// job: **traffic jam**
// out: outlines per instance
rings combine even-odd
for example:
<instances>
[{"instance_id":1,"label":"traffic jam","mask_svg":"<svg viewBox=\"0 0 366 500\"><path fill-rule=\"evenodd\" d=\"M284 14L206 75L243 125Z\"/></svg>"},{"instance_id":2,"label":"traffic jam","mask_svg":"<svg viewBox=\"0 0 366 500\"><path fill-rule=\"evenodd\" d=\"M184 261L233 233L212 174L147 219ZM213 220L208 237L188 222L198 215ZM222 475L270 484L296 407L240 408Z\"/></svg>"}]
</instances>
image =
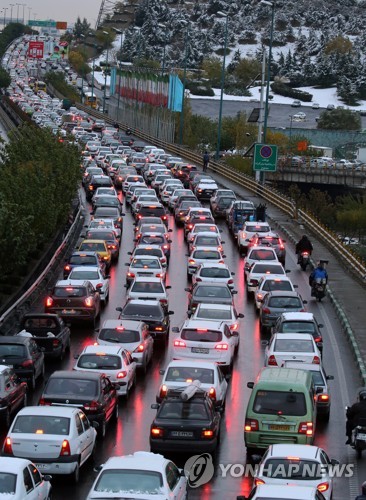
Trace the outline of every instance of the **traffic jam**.
<instances>
[{"instance_id":1,"label":"traffic jam","mask_svg":"<svg viewBox=\"0 0 366 500\"><path fill-rule=\"evenodd\" d=\"M2 62L13 78L7 94L22 110L27 110L39 127L48 127L55 136L71 140L81 148L80 191L85 207L85 222L78 244L64 262L57 281L42 302L22 318L17 333L0 337L0 412L3 438L0 462L0 498L41 499L61 498L65 493L74 499L143 499L228 498L316 500L349 498L348 482L331 474L333 466L356 463L356 454L347 455L343 448L344 413L341 396L343 375L330 334L341 331L328 304L320 304L309 295L306 273L299 268L293 250L267 220L264 208L220 184L218 178L154 145L150 145L76 108L62 109L62 101L51 97L29 80L26 54L30 36L15 41ZM221 463L255 464L251 476L224 478L220 475ZM346 360L351 356L338 340ZM353 372L349 378L357 384L357 377Z\"/></svg>"}]
</instances>

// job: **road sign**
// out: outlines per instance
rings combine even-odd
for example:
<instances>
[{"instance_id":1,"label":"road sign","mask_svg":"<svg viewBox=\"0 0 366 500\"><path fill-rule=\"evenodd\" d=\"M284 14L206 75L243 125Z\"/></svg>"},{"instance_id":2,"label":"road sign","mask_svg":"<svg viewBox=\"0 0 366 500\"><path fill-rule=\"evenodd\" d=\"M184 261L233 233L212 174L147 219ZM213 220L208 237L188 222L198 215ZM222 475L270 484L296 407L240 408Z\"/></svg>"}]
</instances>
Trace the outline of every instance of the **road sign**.
<instances>
[{"instance_id":1,"label":"road sign","mask_svg":"<svg viewBox=\"0 0 366 500\"><path fill-rule=\"evenodd\" d=\"M42 59L44 54L44 42L42 41L30 41L29 44L28 53L28 57L31 58Z\"/></svg>"},{"instance_id":2,"label":"road sign","mask_svg":"<svg viewBox=\"0 0 366 500\"><path fill-rule=\"evenodd\" d=\"M43 20L45 21L37 20L29 20L28 22L28 26L45 27L56 27L57 24L56 21L49 21Z\"/></svg>"},{"instance_id":3,"label":"road sign","mask_svg":"<svg viewBox=\"0 0 366 500\"><path fill-rule=\"evenodd\" d=\"M278 147L275 145L259 144L255 144L254 154L253 167L254 171L264 171L275 172L277 169L277 161Z\"/></svg>"}]
</instances>

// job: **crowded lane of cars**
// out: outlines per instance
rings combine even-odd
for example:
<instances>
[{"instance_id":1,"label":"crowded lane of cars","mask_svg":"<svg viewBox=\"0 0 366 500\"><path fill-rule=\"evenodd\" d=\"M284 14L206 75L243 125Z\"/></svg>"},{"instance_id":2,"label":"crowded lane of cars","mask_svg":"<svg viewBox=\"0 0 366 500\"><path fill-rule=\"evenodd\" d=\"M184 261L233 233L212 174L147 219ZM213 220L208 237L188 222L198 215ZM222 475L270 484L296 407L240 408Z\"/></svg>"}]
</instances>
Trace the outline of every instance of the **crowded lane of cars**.
<instances>
[{"instance_id":1,"label":"crowded lane of cars","mask_svg":"<svg viewBox=\"0 0 366 500\"><path fill-rule=\"evenodd\" d=\"M64 437L49 441L62 447L67 467L51 468L53 457L41 455L37 462L24 443L22 454L39 464L41 472L55 476L52 480L54 498L61 498L66 492L72 498L99 498L89 488L126 494L123 483L131 494L143 465L150 467L144 493L167 486L171 498L185 498L186 479L173 462L182 467L189 451L215 453L216 463L244 463L255 450L263 454L270 444L292 443L292 447L314 443L344 462L350 460L340 444L330 437L334 433L343 433L343 421L332 418L349 400L342 366L337 366L340 344L344 361L351 358L341 338L334 340L340 331L328 304L305 303L309 293L304 276L298 269L291 248L287 248L267 222L256 220L255 207L250 200L235 200L235 194L223 189L221 204L218 189L200 169L177 159L169 167L169 157L162 158L163 163L155 163L157 151L146 147L145 161L131 172L130 154L125 148L119 159L103 158L119 162L117 179L98 153L98 147L118 141L119 131L105 125L93 140L95 152L89 151L87 134L78 139L84 148L81 174L88 204L87 227L73 255L60 271L60 280L38 308L62 316L71 326L71 356L57 366L47 363L46 388L42 380L43 372L38 371L31 406L18 416L38 417L26 432L16 416L5 442L4 453L16 455L12 440L14 432L43 443L52 435ZM114 486L112 475L103 487L92 473L92 459L100 466L110 457L151 450L165 455L167 461L141 453L134 482L130 477ZM234 498L238 493L249 494L253 482L251 477L217 477L204 487L189 492L190 498ZM342 479L317 489L319 494L334 489L334 499L348 498L348 481ZM90 440L90 445L75 462L77 441L71 432ZM330 406L330 394L324 369L331 367L337 379ZM305 324L311 323L310 314L314 314L316 328L324 324L321 342ZM327 402L329 425L317 420L317 408ZM61 473L70 473L78 486L63 486L56 476ZM300 327L286 327L289 314L295 315ZM122 459L120 464L109 462L100 471L123 468ZM154 478L153 465L171 473ZM17 337L13 344L32 342L32 337ZM6 360L5 351L3 337L0 341L0 359ZM148 200L139 200L148 190L154 195ZM357 386L357 375L352 372L349 379ZM91 416L103 407L100 419ZM96 390L94 398L90 401L92 383ZM50 389L49 384L57 375L58 380ZM263 296L255 295L260 284ZM295 450L289 448L288 454L297 456ZM322 476L315 486L326 482ZM319 350L325 345L323 359ZM75 110L76 124L80 118ZM97 191L108 188L110 193Z\"/></svg>"}]
</instances>

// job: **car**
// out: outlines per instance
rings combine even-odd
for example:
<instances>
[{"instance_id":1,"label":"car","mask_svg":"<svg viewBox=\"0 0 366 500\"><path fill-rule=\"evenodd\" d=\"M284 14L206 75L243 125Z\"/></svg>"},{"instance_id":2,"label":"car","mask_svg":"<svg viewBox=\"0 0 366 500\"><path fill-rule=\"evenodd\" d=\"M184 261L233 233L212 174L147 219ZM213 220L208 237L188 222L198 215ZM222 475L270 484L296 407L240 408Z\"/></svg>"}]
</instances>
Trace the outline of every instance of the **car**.
<instances>
[{"instance_id":1,"label":"car","mask_svg":"<svg viewBox=\"0 0 366 500\"><path fill-rule=\"evenodd\" d=\"M160 373L163 377L159 390L156 397L156 402L159 403L166 397L169 390L184 388L197 379L200 383L200 389L205 390L214 403L216 407L225 409L225 401L228 385L226 379L217 363L209 361L197 360L189 360L175 360L171 361L165 370L160 370Z\"/></svg>"},{"instance_id":2,"label":"car","mask_svg":"<svg viewBox=\"0 0 366 500\"><path fill-rule=\"evenodd\" d=\"M76 371L93 371L107 375L116 388L118 396L123 396L128 397L130 391L133 387L136 381L136 363L129 351L118 345L105 345L101 346L89 345L82 350L81 354L75 356L76 362L73 368Z\"/></svg>"},{"instance_id":3,"label":"car","mask_svg":"<svg viewBox=\"0 0 366 500\"><path fill-rule=\"evenodd\" d=\"M98 187L105 187L105 186L109 187L114 186L110 177L105 175L93 175L90 180L87 186L86 193L86 199L89 201L93 200L92 199L94 194Z\"/></svg>"},{"instance_id":4,"label":"car","mask_svg":"<svg viewBox=\"0 0 366 500\"><path fill-rule=\"evenodd\" d=\"M100 219L107 220L112 220L116 231L117 237L120 237L123 229L123 217L125 214L120 212L120 210L116 207L97 207L92 213L92 220Z\"/></svg>"},{"instance_id":5,"label":"car","mask_svg":"<svg viewBox=\"0 0 366 500\"><path fill-rule=\"evenodd\" d=\"M283 333L277 333L272 335L271 339L268 341L264 341L261 343L266 345L264 366L274 367L281 367L285 361L297 361L300 363L307 363L320 364L321 360L320 352L317 348L313 338L311 334Z\"/></svg>"},{"instance_id":6,"label":"car","mask_svg":"<svg viewBox=\"0 0 366 500\"><path fill-rule=\"evenodd\" d=\"M335 109L335 105L333 104L328 104L326 109L329 110L334 110Z\"/></svg>"},{"instance_id":7,"label":"car","mask_svg":"<svg viewBox=\"0 0 366 500\"><path fill-rule=\"evenodd\" d=\"M181 180L184 186L188 188L189 182L189 177L190 173L194 171L198 172L199 170L197 166L195 165L184 163L179 163L181 164L176 164L171 170L171 171L175 178Z\"/></svg>"},{"instance_id":8,"label":"car","mask_svg":"<svg viewBox=\"0 0 366 500\"><path fill-rule=\"evenodd\" d=\"M84 239L80 244L78 248L79 252L85 252L87 251L92 252L96 252L105 264L107 272L111 266L112 255L109 249L108 250L108 245L106 241L102 239Z\"/></svg>"},{"instance_id":9,"label":"car","mask_svg":"<svg viewBox=\"0 0 366 500\"><path fill-rule=\"evenodd\" d=\"M260 247L266 246L274 248L276 252L278 260L280 261L283 266L285 266L286 253L286 249L284 245L286 241L281 238L277 233L272 232L269 234L263 235L257 234L252 237L248 246L248 249L255 246L262 246Z\"/></svg>"},{"instance_id":10,"label":"car","mask_svg":"<svg viewBox=\"0 0 366 500\"><path fill-rule=\"evenodd\" d=\"M228 227L234 238L238 238L238 233L243 230L246 222L250 220L255 220L256 210L253 202L248 200L232 200L231 203L225 212L225 217Z\"/></svg>"},{"instance_id":11,"label":"car","mask_svg":"<svg viewBox=\"0 0 366 500\"><path fill-rule=\"evenodd\" d=\"M9 428L13 417L19 409L27 405L27 383L20 381L13 368L7 365L0 364L0 420L5 427ZM0 494L1 492L1 482L0 484ZM1 467L0 469L0 478L1 476Z\"/></svg>"},{"instance_id":12,"label":"car","mask_svg":"<svg viewBox=\"0 0 366 500\"><path fill-rule=\"evenodd\" d=\"M118 456L112 456L102 465L97 468L98 475L85 500L100 499L106 495L110 498L117 498L115 495L132 498L168 498L172 500L180 500L186 498L187 481L184 471L177 468L175 464L161 455L144 451L137 451L130 455Z\"/></svg>"},{"instance_id":13,"label":"car","mask_svg":"<svg viewBox=\"0 0 366 500\"><path fill-rule=\"evenodd\" d=\"M194 192L198 199L201 200L209 200L217 189L218 189L218 185L216 183L213 179L203 178L205 179L201 179L199 183L195 186Z\"/></svg>"},{"instance_id":14,"label":"car","mask_svg":"<svg viewBox=\"0 0 366 500\"><path fill-rule=\"evenodd\" d=\"M155 203L159 201L156 196L156 195L155 191L147 187L147 185L143 182L144 183L138 182L134 183L130 183L130 184L125 194L125 200L126 206L131 206L132 201L134 197L135 193L138 189L150 189L149 196L154 198L154 200L153 201L147 200L151 203Z\"/></svg>"},{"instance_id":15,"label":"car","mask_svg":"<svg viewBox=\"0 0 366 500\"><path fill-rule=\"evenodd\" d=\"M76 484L79 480L80 468L93 456L97 434L95 428L91 426L87 417L79 408L60 406L27 406L18 412L8 432L4 442L2 453L3 457L14 457L25 458L33 461L38 469L44 473L59 475L70 475Z\"/></svg>"},{"instance_id":16,"label":"car","mask_svg":"<svg viewBox=\"0 0 366 500\"><path fill-rule=\"evenodd\" d=\"M30 334L26 336L21 336L17 335L13 336L0 336L0 361L1 365L7 365L13 369L19 380L27 382L29 388L33 391L36 387L36 381L38 378L43 379L45 374L44 355L43 351L37 344Z\"/></svg>"},{"instance_id":17,"label":"car","mask_svg":"<svg viewBox=\"0 0 366 500\"><path fill-rule=\"evenodd\" d=\"M193 229L194 225L198 223L202 223L215 224L211 211L209 208L196 207L189 210L184 222L184 234L186 239L188 233Z\"/></svg>"},{"instance_id":18,"label":"car","mask_svg":"<svg viewBox=\"0 0 366 500\"><path fill-rule=\"evenodd\" d=\"M183 324L181 328L173 327L171 331L179 334L173 341L172 359L203 359L216 362L221 368L227 372L231 372L237 343L236 337L240 334L237 330L232 330L224 323L220 321L209 321L188 319Z\"/></svg>"},{"instance_id":19,"label":"car","mask_svg":"<svg viewBox=\"0 0 366 500\"><path fill-rule=\"evenodd\" d=\"M179 181L175 180L176 183L171 182L167 183L161 191L160 195L161 199L161 201L164 205L168 205L169 200L175 190L183 188L183 184Z\"/></svg>"},{"instance_id":20,"label":"car","mask_svg":"<svg viewBox=\"0 0 366 500\"><path fill-rule=\"evenodd\" d=\"M125 179L122 184L122 192L125 193L128 191L130 185L133 184L138 184L144 186L146 186L144 178L142 176L135 174L131 174L133 175L128 175Z\"/></svg>"},{"instance_id":21,"label":"car","mask_svg":"<svg viewBox=\"0 0 366 500\"><path fill-rule=\"evenodd\" d=\"M121 235L119 230L115 228L113 220L107 218L105 219L99 219L95 218L91 220L90 219L89 225L85 226L87 229L87 231L97 230L96 229L110 230L114 231L115 235L119 240Z\"/></svg>"},{"instance_id":22,"label":"car","mask_svg":"<svg viewBox=\"0 0 366 500\"><path fill-rule=\"evenodd\" d=\"M221 235L211 231L207 232L200 232L192 236L192 240L188 243L188 247L190 254L195 248L204 247L212 248L216 248L223 253L223 248L222 246L225 242L221 240Z\"/></svg>"},{"instance_id":23,"label":"car","mask_svg":"<svg viewBox=\"0 0 366 500\"><path fill-rule=\"evenodd\" d=\"M154 204L143 202L145 203L141 203L141 205L134 215L135 215L135 219L138 220L144 217L148 216L156 216L160 217L163 222L167 225L168 225L168 216L163 205L160 203L152 203Z\"/></svg>"},{"instance_id":24,"label":"car","mask_svg":"<svg viewBox=\"0 0 366 500\"><path fill-rule=\"evenodd\" d=\"M264 297L268 292L275 291L295 291L295 288L297 288L297 285L293 285L290 279L286 276L267 274L261 278L258 283L258 286L254 294L254 303L256 311L259 311Z\"/></svg>"},{"instance_id":25,"label":"car","mask_svg":"<svg viewBox=\"0 0 366 500\"><path fill-rule=\"evenodd\" d=\"M158 300L164 307L168 307L168 297L167 292L171 287L164 284L161 278L155 277L148 277L144 276L138 277L137 276L133 279L132 283L128 289L126 296L127 300L135 299L144 300Z\"/></svg>"},{"instance_id":26,"label":"car","mask_svg":"<svg viewBox=\"0 0 366 500\"><path fill-rule=\"evenodd\" d=\"M132 214L133 214L139 211L140 207L143 203L155 203L159 201L155 193L150 189L150 193L144 193L139 195L133 203L131 203L131 210Z\"/></svg>"},{"instance_id":27,"label":"car","mask_svg":"<svg viewBox=\"0 0 366 500\"><path fill-rule=\"evenodd\" d=\"M291 116L290 119L294 120L295 121L305 121L306 117L306 114L303 112L299 112Z\"/></svg>"},{"instance_id":28,"label":"car","mask_svg":"<svg viewBox=\"0 0 366 500\"><path fill-rule=\"evenodd\" d=\"M286 274L286 272L282 265L278 262L268 261L270 262L260 262L254 263L249 272L246 281L246 287L247 297L251 297L251 294L255 292L258 286L260 280L263 276L271 274L281 276Z\"/></svg>"},{"instance_id":29,"label":"car","mask_svg":"<svg viewBox=\"0 0 366 500\"><path fill-rule=\"evenodd\" d=\"M276 322L278 317L284 312L305 312L305 305L308 301L303 300L297 292L292 292L274 291L266 294L263 299L259 314L260 314L260 327L263 334L267 329L272 327Z\"/></svg>"},{"instance_id":30,"label":"car","mask_svg":"<svg viewBox=\"0 0 366 500\"><path fill-rule=\"evenodd\" d=\"M141 245L159 245L163 251L166 258L168 265L170 258L171 250L171 246L172 240L166 238L166 233L162 234L158 232L143 232L140 238L135 238L135 243L139 243Z\"/></svg>"},{"instance_id":31,"label":"car","mask_svg":"<svg viewBox=\"0 0 366 500\"><path fill-rule=\"evenodd\" d=\"M104 305L109 301L109 284L110 276L103 273L99 267L87 266L82 266L80 267L74 267L70 273L66 280L59 281L58 284L60 286L64 286L68 285L73 286L77 286L82 285L85 281L89 281L93 286L95 290L99 291L100 299Z\"/></svg>"},{"instance_id":32,"label":"car","mask_svg":"<svg viewBox=\"0 0 366 500\"><path fill-rule=\"evenodd\" d=\"M39 401L39 406L67 406L80 408L85 414L90 422L98 422L97 431L100 437L104 438L106 433L106 429L109 422L117 423L118 417L118 397L116 387L105 374L94 372L83 372L71 370L57 370L52 373L48 379Z\"/></svg>"},{"instance_id":33,"label":"car","mask_svg":"<svg viewBox=\"0 0 366 500\"><path fill-rule=\"evenodd\" d=\"M231 290L228 285L221 283L198 283L190 288L184 288L189 293L188 298L188 307L193 313L197 307L198 303L225 304L233 305L233 295L237 293L235 290Z\"/></svg>"},{"instance_id":34,"label":"car","mask_svg":"<svg viewBox=\"0 0 366 500\"><path fill-rule=\"evenodd\" d=\"M336 460L331 460L323 449L313 445L291 444L272 444L265 453L261 460L254 479L254 484L257 485L263 484L277 486L286 486L290 483L295 486L310 486L314 487L323 494L325 499L329 500L333 497L334 489L334 479L329 469L340 463Z\"/></svg>"},{"instance_id":35,"label":"car","mask_svg":"<svg viewBox=\"0 0 366 500\"><path fill-rule=\"evenodd\" d=\"M51 500L52 489L50 481L52 476L42 474L34 464L29 460L23 458L7 457L0 457L0 476L1 480L0 487L0 497L5 499L10 498L13 500Z\"/></svg>"},{"instance_id":36,"label":"car","mask_svg":"<svg viewBox=\"0 0 366 500\"><path fill-rule=\"evenodd\" d=\"M130 320L115 320L110 319L105 321L98 332L96 343L98 345L120 345L131 353L135 359L137 368L142 368L145 373L148 365L152 359L154 341L149 331L148 325L142 321Z\"/></svg>"},{"instance_id":37,"label":"car","mask_svg":"<svg viewBox=\"0 0 366 500\"><path fill-rule=\"evenodd\" d=\"M320 107L319 103L314 102L313 104L312 102L312 109L319 109Z\"/></svg>"},{"instance_id":38,"label":"car","mask_svg":"<svg viewBox=\"0 0 366 500\"><path fill-rule=\"evenodd\" d=\"M126 280L127 286L133 281L135 277L150 277L159 278L164 281L166 277L166 272L162 265L158 256L137 256L132 259L130 263L126 263L126 266L128 266L128 270L126 276Z\"/></svg>"},{"instance_id":39,"label":"car","mask_svg":"<svg viewBox=\"0 0 366 500\"><path fill-rule=\"evenodd\" d=\"M317 490L317 488L309 486L299 486L287 485L286 487L282 486L262 484L253 488L248 497L238 497L238 499L243 500L247 498L251 500L322 500L326 500L322 493Z\"/></svg>"},{"instance_id":40,"label":"car","mask_svg":"<svg viewBox=\"0 0 366 500\"><path fill-rule=\"evenodd\" d=\"M230 190L217 190L217 192L221 192L220 196L215 196L211 197L210 202L210 207L212 212L215 217L225 217L227 210L232 206L232 202L236 200L236 195Z\"/></svg>"},{"instance_id":41,"label":"car","mask_svg":"<svg viewBox=\"0 0 366 500\"><path fill-rule=\"evenodd\" d=\"M129 300L123 307L117 307L116 309L119 313L119 319L126 320L142 321L148 325L149 331L155 340L167 340L169 335L170 325L170 315L174 314L174 311L169 311L157 300Z\"/></svg>"},{"instance_id":42,"label":"car","mask_svg":"<svg viewBox=\"0 0 366 500\"><path fill-rule=\"evenodd\" d=\"M212 233L218 235L216 236L220 236L221 232L217 225L213 224L212 224L199 223L194 226L188 234L186 239L188 244L192 241L195 235L202 232L207 233Z\"/></svg>"},{"instance_id":43,"label":"car","mask_svg":"<svg viewBox=\"0 0 366 500\"><path fill-rule=\"evenodd\" d=\"M115 195L111 194L105 194L101 195L94 195L91 201L93 210L94 210L99 207L115 207L119 209L120 212L121 210L121 203L119 199Z\"/></svg>"},{"instance_id":44,"label":"car","mask_svg":"<svg viewBox=\"0 0 366 500\"><path fill-rule=\"evenodd\" d=\"M172 230L167 228L163 222L162 221L158 224L154 224L144 223L144 218L140 220L142 221L138 226L135 236L135 243L137 243L138 244L143 234L147 233L150 234L157 234L164 235L167 242L169 242L169 235L168 233L172 232Z\"/></svg>"},{"instance_id":45,"label":"car","mask_svg":"<svg viewBox=\"0 0 366 500\"><path fill-rule=\"evenodd\" d=\"M188 258L187 263L187 274L188 278L196 272L198 268L201 264L209 262L213 264L224 264L224 258L226 257L221 251L216 248L204 247L197 247L189 254L185 254Z\"/></svg>"},{"instance_id":46,"label":"car","mask_svg":"<svg viewBox=\"0 0 366 500\"><path fill-rule=\"evenodd\" d=\"M178 203L178 201L176 204L174 210L174 215L175 223L178 225L183 224L186 218L188 213L191 208L202 208L202 206L201 202L194 198L189 198L191 199L184 199Z\"/></svg>"},{"instance_id":47,"label":"car","mask_svg":"<svg viewBox=\"0 0 366 500\"><path fill-rule=\"evenodd\" d=\"M318 322L312 313L306 312L285 312L280 315L272 329L272 333L290 333L294 332L299 333L308 333L312 334L319 350L322 352L323 348L323 337L321 331L323 324L318 323Z\"/></svg>"},{"instance_id":48,"label":"car","mask_svg":"<svg viewBox=\"0 0 366 500\"><path fill-rule=\"evenodd\" d=\"M192 196L193 199L197 199L196 198L192 191L183 187L179 187L174 190L173 191L168 200L168 206L170 210L173 210L176 202L179 197L182 196Z\"/></svg>"},{"instance_id":49,"label":"car","mask_svg":"<svg viewBox=\"0 0 366 500\"><path fill-rule=\"evenodd\" d=\"M45 300L45 312L50 313L57 314L63 318L68 318L68 321L74 320L90 322L94 327L97 318L100 314L101 307L100 294L88 280L76 286L71 286L61 281L61 284L57 283Z\"/></svg>"},{"instance_id":50,"label":"car","mask_svg":"<svg viewBox=\"0 0 366 500\"><path fill-rule=\"evenodd\" d=\"M254 264L260 262L264 262L268 263L271 262L275 263L278 262L277 252L274 249L267 246L256 246L249 248L247 254L244 259L244 275L246 280L251 269Z\"/></svg>"},{"instance_id":51,"label":"car","mask_svg":"<svg viewBox=\"0 0 366 500\"><path fill-rule=\"evenodd\" d=\"M204 262L198 266L195 273L192 276L192 286L199 282L203 282L224 283L228 285L230 289L234 289L234 283L233 276L235 273L231 273L227 265L222 263L218 263Z\"/></svg>"},{"instance_id":52,"label":"car","mask_svg":"<svg viewBox=\"0 0 366 500\"><path fill-rule=\"evenodd\" d=\"M168 259L167 259L163 249L160 245L138 244L134 249L133 252L128 252L128 255L131 255L130 261L137 257L146 256L155 256L159 257L159 259L163 268L166 269L169 263Z\"/></svg>"},{"instance_id":53,"label":"car","mask_svg":"<svg viewBox=\"0 0 366 500\"><path fill-rule=\"evenodd\" d=\"M109 229L104 228L100 226L94 229L88 229L85 235L81 235L86 238L84 239L91 240L105 240L107 247L111 254L111 259L115 262L119 259L120 243L118 238L114 227Z\"/></svg>"},{"instance_id":54,"label":"car","mask_svg":"<svg viewBox=\"0 0 366 500\"><path fill-rule=\"evenodd\" d=\"M246 255L249 246L251 238L256 234L267 235L271 233L271 229L268 223L264 222L256 222L246 221L243 226L243 229L237 232L237 242L240 255Z\"/></svg>"},{"instance_id":55,"label":"car","mask_svg":"<svg viewBox=\"0 0 366 500\"><path fill-rule=\"evenodd\" d=\"M294 100L291 105L291 107L301 107L301 101L299 100Z\"/></svg>"}]
</instances>

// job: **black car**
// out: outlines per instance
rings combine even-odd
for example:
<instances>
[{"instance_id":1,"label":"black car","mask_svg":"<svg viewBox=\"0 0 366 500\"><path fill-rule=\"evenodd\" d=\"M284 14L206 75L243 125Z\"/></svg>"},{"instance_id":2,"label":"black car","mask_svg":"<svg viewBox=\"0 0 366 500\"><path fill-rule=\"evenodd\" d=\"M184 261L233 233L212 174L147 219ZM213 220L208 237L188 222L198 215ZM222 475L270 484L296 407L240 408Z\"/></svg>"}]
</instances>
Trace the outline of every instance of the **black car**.
<instances>
[{"instance_id":1,"label":"black car","mask_svg":"<svg viewBox=\"0 0 366 500\"><path fill-rule=\"evenodd\" d=\"M13 368L15 373L21 381L27 382L30 389L34 390L36 386L36 378L44 378L45 369L44 360L44 355L43 350L39 348L35 340L30 336L25 336L17 335L15 336L4 336L0 337L0 364L9 366Z\"/></svg>"},{"instance_id":2,"label":"black car","mask_svg":"<svg viewBox=\"0 0 366 500\"><path fill-rule=\"evenodd\" d=\"M119 307L115 309L120 312L119 319L137 320L142 321L148 325L150 334L156 339L163 339L167 340L168 338L170 326L170 315L174 314L173 311L167 311L158 300L145 300L133 299L126 303L123 308Z\"/></svg>"},{"instance_id":3,"label":"black car","mask_svg":"<svg viewBox=\"0 0 366 500\"><path fill-rule=\"evenodd\" d=\"M184 289L189 292L188 299L188 309L194 311L199 303L216 304L221 304L234 305L233 294L238 293L234 290L230 290L229 286L225 283L203 282L198 282L191 288Z\"/></svg>"},{"instance_id":4,"label":"black car","mask_svg":"<svg viewBox=\"0 0 366 500\"><path fill-rule=\"evenodd\" d=\"M98 187L112 187L113 183L110 177L105 175L93 175L86 189L86 199L90 202L94 194Z\"/></svg>"},{"instance_id":5,"label":"black car","mask_svg":"<svg viewBox=\"0 0 366 500\"><path fill-rule=\"evenodd\" d=\"M150 432L150 450L157 453L168 452L211 453L215 451L219 442L220 436L220 429L221 415L215 408L213 403L206 391L198 389L193 384L184 389L169 390L167 395L160 405L156 404L150 405L154 409L158 409L157 414L151 425ZM193 395L189 392L193 389Z\"/></svg>"},{"instance_id":6,"label":"black car","mask_svg":"<svg viewBox=\"0 0 366 500\"><path fill-rule=\"evenodd\" d=\"M20 382L17 376L12 368L4 365L0 365L0 420L7 428L9 427L13 416L17 413L20 408L24 407L27 403L27 384L24 382Z\"/></svg>"},{"instance_id":7,"label":"black car","mask_svg":"<svg viewBox=\"0 0 366 500\"><path fill-rule=\"evenodd\" d=\"M63 275L64 279L68 279L67 278L74 267L85 266L96 266L100 267L103 272L105 272L106 268L105 264L100 257L96 252L91 252L87 251L83 252L79 251L74 251L71 255L65 262L63 271Z\"/></svg>"},{"instance_id":8,"label":"black car","mask_svg":"<svg viewBox=\"0 0 366 500\"><path fill-rule=\"evenodd\" d=\"M138 221L140 219L144 217L156 217L154 216L160 217L163 222L167 225L168 225L168 216L165 209L163 205L159 203L151 204L146 203L148 204L141 204L140 208L136 211L135 215L135 219Z\"/></svg>"},{"instance_id":9,"label":"black car","mask_svg":"<svg viewBox=\"0 0 366 500\"><path fill-rule=\"evenodd\" d=\"M87 416L90 422L95 422L99 423L98 432L101 437L105 437L107 423L112 420L117 422L118 416L118 397L115 385L110 380L106 375L99 372L62 370L53 372L48 380L41 397L39 401L39 405L51 405L76 406L82 409Z\"/></svg>"}]
</instances>

